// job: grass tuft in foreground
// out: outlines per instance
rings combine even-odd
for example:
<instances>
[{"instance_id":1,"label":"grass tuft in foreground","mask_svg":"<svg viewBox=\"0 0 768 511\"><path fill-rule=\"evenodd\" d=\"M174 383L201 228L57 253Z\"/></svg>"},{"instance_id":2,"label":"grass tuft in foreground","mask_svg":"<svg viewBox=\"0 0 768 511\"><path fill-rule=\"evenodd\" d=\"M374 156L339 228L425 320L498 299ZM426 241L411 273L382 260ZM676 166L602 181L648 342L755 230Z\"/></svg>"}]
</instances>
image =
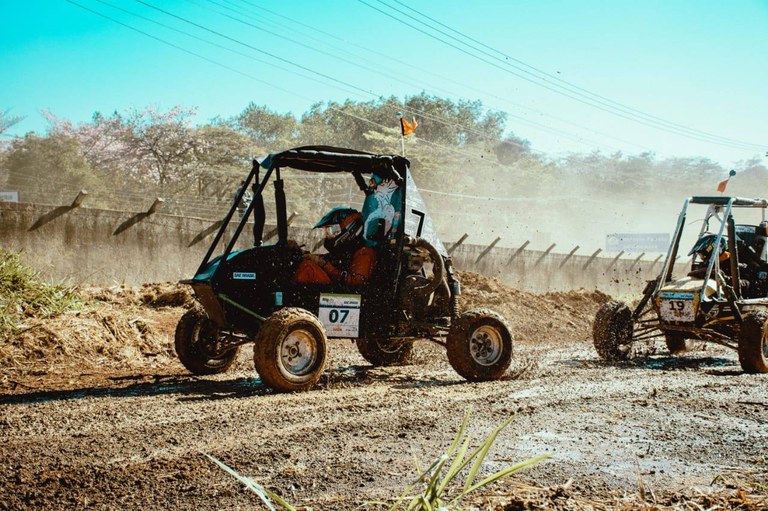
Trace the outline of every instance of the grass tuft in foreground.
<instances>
[{"instance_id":1,"label":"grass tuft in foreground","mask_svg":"<svg viewBox=\"0 0 768 511\"><path fill-rule=\"evenodd\" d=\"M482 489L511 475L548 458L549 454L530 459L505 468L478 480L480 469L497 437L512 421L511 417L495 429L480 446L469 452L471 437L466 433L471 411L468 410L453 442L447 451L433 462L428 469L420 473L417 479L410 485L405 490L389 509L391 511L402 509L409 511L428 511L439 510L443 511L459 509L461 500ZM459 480L461 474L468 468L463 486Z\"/></svg>"},{"instance_id":2,"label":"grass tuft in foreground","mask_svg":"<svg viewBox=\"0 0 768 511\"><path fill-rule=\"evenodd\" d=\"M427 470L421 472L417 479L405 489L393 504L385 502L369 502L360 507L375 506L389 506L390 511L402 509L409 511L441 511L458 510L462 499L488 486L549 457L545 455L527 460L505 468L478 480L480 469L499 433L509 425L513 418L509 419L499 426L493 432L480 446L469 452L471 439L466 432L471 412L467 411L455 439L447 451L436 459ZM208 458L255 493L271 511L276 511L274 503L289 511L297 509L280 497L211 456L206 454ZM468 468L463 487L459 482L459 476Z\"/></svg>"}]
</instances>

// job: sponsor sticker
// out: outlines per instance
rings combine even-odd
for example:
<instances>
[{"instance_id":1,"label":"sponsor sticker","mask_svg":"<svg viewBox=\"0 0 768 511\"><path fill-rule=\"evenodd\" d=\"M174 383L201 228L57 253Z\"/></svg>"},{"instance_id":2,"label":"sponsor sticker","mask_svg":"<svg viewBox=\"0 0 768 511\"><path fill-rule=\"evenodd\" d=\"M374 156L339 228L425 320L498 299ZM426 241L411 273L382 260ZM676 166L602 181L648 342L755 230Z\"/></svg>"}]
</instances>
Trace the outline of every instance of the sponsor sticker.
<instances>
[{"instance_id":1,"label":"sponsor sticker","mask_svg":"<svg viewBox=\"0 0 768 511\"><path fill-rule=\"evenodd\" d=\"M233 277L234 279L243 280L255 280L256 278L256 273L254 272L235 272L233 273Z\"/></svg>"}]
</instances>

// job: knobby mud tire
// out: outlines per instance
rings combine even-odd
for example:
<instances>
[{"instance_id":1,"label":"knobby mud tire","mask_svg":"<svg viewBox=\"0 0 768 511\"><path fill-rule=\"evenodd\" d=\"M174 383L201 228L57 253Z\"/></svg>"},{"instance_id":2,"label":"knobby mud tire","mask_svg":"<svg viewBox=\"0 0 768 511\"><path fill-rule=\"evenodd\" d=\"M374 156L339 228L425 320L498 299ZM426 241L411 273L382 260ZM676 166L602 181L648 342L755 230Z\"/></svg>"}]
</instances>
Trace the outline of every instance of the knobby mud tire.
<instances>
[{"instance_id":1,"label":"knobby mud tire","mask_svg":"<svg viewBox=\"0 0 768 511\"><path fill-rule=\"evenodd\" d=\"M311 313L301 308L284 308L270 315L262 325L255 339L254 348L254 363L256 370L264 383L279 392L293 392L306 391L315 385L323 373L327 357L327 339L323 324Z\"/></svg>"},{"instance_id":2,"label":"knobby mud tire","mask_svg":"<svg viewBox=\"0 0 768 511\"><path fill-rule=\"evenodd\" d=\"M175 350L180 361L189 371L197 375L208 375L221 373L226 371L232 366L236 359L239 351L239 346L222 353L215 353L211 351L210 345L214 343L219 334L218 328L210 319L200 305L196 305L182 316L177 325L175 333Z\"/></svg>"},{"instance_id":3,"label":"knobby mud tire","mask_svg":"<svg viewBox=\"0 0 768 511\"><path fill-rule=\"evenodd\" d=\"M603 359L609 361L620 361L629 358L633 329L632 312L624 302L616 301L611 301L602 305L596 315L593 327L593 344L599 356Z\"/></svg>"},{"instance_id":4,"label":"knobby mud tire","mask_svg":"<svg viewBox=\"0 0 768 511\"><path fill-rule=\"evenodd\" d=\"M738 342L738 352L740 364L743 370L748 373L768 373L768 340L766 337L766 320L768 320L768 312L762 311L756 311L745 315L742 322Z\"/></svg>"},{"instance_id":5,"label":"knobby mud tire","mask_svg":"<svg viewBox=\"0 0 768 511\"><path fill-rule=\"evenodd\" d=\"M410 364L413 357L413 342L407 342L399 344L390 344L388 340L379 338L357 338L356 343L359 352L364 359L375 367L382 366L401 366Z\"/></svg>"},{"instance_id":6,"label":"knobby mud tire","mask_svg":"<svg viewBox=\"0 0 768 511\"><path fill-rule=\"evenodd\" d=\"M496 380L502 377L507 370L511 362L513 353L513 339L509 328L504 318L496 312L488 309L476 309L465 312L453 320L446 340L448 360L450 364L459 375L470 381L485 381Z\"/></svg>"}]
</instances>

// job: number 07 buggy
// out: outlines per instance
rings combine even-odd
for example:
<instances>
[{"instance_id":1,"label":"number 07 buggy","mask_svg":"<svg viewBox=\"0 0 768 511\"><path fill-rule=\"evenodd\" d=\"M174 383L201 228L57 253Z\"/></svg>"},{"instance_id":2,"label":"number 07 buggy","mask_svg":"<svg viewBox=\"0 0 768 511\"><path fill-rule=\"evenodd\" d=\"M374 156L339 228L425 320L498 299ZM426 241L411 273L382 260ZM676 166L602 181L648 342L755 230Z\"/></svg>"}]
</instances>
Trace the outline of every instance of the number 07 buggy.
<instances>
[{"instance_id":1,"label":"number 07 buggy","mask_svg":"<svg viewBox=\"0 0 768 511\"><path fill-rule=\"evenodd\" d=\"M224 373L234 362L242 345L253 342L253 363L262 381L277 391L304 391L317 383L325 367L328 337L354 339L361 356L374 366L400 365L410 361L415 339L426 339L445 347L450 365L465 379L475 381L500 379L512 359L512 337L504 317L489 309L459 310L460 285L447 252L442 244L410 172L408 159L394 155L378 155L341 148L315 146L293 149L271 155L254 164L193 278L181 282L192 286L198 304L183 315L176 328L175 349L182 364L194 374ZM296 241L289 239L286 199L285 169L346 176L359 187L366 243L375 251L375 265L367 283L360 285L343 281L326 284L296 283L296 269L307 254ZM272 246L263 243L266 212L264 199L270 180L274 186L274 205L277 240ZM248 187L253 190L253 199L235 227L228 227ZM250 218L253 222L253 247L236 250L235 245ZM224 250L213 256L221 244Z\"/></svg>"}]
</instances>

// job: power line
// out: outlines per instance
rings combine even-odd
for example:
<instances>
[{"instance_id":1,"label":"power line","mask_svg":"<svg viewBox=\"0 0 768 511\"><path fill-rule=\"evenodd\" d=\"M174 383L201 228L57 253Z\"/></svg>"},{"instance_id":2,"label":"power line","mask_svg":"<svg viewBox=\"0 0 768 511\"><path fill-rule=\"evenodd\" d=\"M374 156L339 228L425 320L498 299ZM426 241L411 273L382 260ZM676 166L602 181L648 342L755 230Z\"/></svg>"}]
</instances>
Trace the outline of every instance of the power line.
<instances>
[{"instance_id":1,"label":"power line","mask_svg":"<svg viewBox=\"0 0 768 511\"><path fill-rule=\"evenodd\" d=\"M414 70L421 74L428 74L438 79L496 99L501 102L554 120L566 124L589 131L597 135L645 150L649 148L621 138L579 124L515 102L479 88L458 81L450 77L421 68L410 63L396 58L390 55L343 38L333 33L325 31L296 19L289 17L246 0L239 1L261 11L286 20L294 25L298 25L306 29L320 34L327 38L336 40L347 46L350 45ZM540 124L500 108L495 108L505 113L509 117L517 120L523 124L555 134L567 133L552 127ZM455 97L460 97L455 93L430 84L430 88L436 90L442 90ZM578 143L590 142L595 145L604 145L588 139L579 139ZM294 28L288 28L284 25L278 24L276 26L296 32ZM303 35L308 37L305 32L299 32ZM232 5L232 0L225 0ZM331 46L338 50L339 46ZM257 19L264 20L263 16ZM538 154L540 151L531 151Z\"/></svg>"},{"instance_id":2,"label":"power line","mask_svg":"<svg viewBox=\"0 0 768 511\"><path fill-rule=\"evenodd\" d=\"M123 8L112 4L103 0L94 0L100 3L122 12L154 24L166 29L176 32L196 40L213 46L260 63L266 64L290 73L295 74L303 78L315 80L326 85L330 85L330 83L321 80L315 77L311 77L298 71L289 69L280 65L228 47L176 28ZM349 92L351 92L345 89L340 89Z\"/></svg>"},{"instance_id":3,"label":"power line","mask_svg":"<svg viewBox=\"0 0 768 511\"><path fill-rule=\"evenodd\" d=\"M159 8L140 0L136 0L137 2L194 26L210 32L224 38L265 54L279 59L282 61L323 77L328 76L303 66L296 64L291 61L256 48L248 44L210 29L200 24L191 21ZM95 0L98 2L131 15L150 22L165 28L225 50L265 63L264 61L191 34L124 9L113 5L103 0ZM459 128L467 132L476 134L482 137L487 137L486 133L460 124L447 121L417 109L402 107L401 109L417 113L436 122ZM572 135L532 121L527 121L531 124L540 126L540 129L559 135L579 143L584 143L584 137L575 137ZM160 40L159 38L114 19L83 6L73 1L67 0L71 3L86 10L150 37L156 40ZM172 43L166 43L171 46L213 63L213 60L181 47ZM356 86L343 81L331 78L335 82L342 84L360 91L367 92ZM221 66L247 77L252 77L246 73L222 64ZM280 68L289 72L293 72L303 77L307 78L307 76L295 71L289 71L284 68ZM257 81L277 88L277 86L268 83L262 80L256 79ZM514 141L508 141L511 143L522 147L526 147ZM368 90L367 94L376 97L376 95ZM601 145L601 144L591 141L594 145ZM322 83L322 80L317 80L317 78L311 78ZM306 98L298 94L294 94L299 97ZM385 127L379 124L373 123L379 126Z\"/></svg>"},{"instance_id":4,"label":"power line","mask_svg":"<svg viewBox=\"0 0 768 511\"><path fill-rule=\"evenodd\" d=\"M173 43L167 41L108 16L86 7L72 0L65 0L68 2L92 13L116 23L162 43L218 66L234 72L263 84L285 91L309 101L313 100L299 94L277 86L246 73L194 52ZM342 109L328 105L329 109L387 130L394 130L394 128L380 124L360 116L352 114ZM252 47L233 38L211 31L218 35L247 46ZM173 16L205 29L200 25L186 20L170 13L168 14ZM314 72L310 69L297 65L303 69L308 69L310 72ZM135 0L140 3L145 4L147 3L140 0ZM338 80L333 80L345 84L346 82ZM452 148L441 146L446 149L451 150ZM450 124L443 121L441 121L445 124ZM286 62L290 62L283 58Z\"/></svg>"},{"instance_id":5,"label":"power line","mask_svg":"<svg viewBox=\"0 0 768 511\"><path fill-rule=\"evenodd\" d=\"M765 147L750 142L734 141L679 125L664 120L625 106L615 101L604 99L597 94L570 89L562 84L555 83L507 61L465 42L410 15L399 9L387 4L382 0L375 0L399 13L404 15L457 42L502 63L505 67L488 60L448 41L415 26L387 12L372 5L364 0L357 0L361 3L378 12L427 36L453 48L467 55L531 83L555 93L622 118L657 129L696 140L739 149L754 151ZM528 76L512 71L510 68L520 71ZM571 87L576 88L563 80L557 79Z\"/></svg>"},{"instance_id":6,"label":"power line","mask_svg":"<svg viewBox=\"0 0 768 511\"><path fill-rule=\"evenodd\" d=\"M546 125L504 112L508 116L518 119L519 121L549 133L564 137L575 142L584 144L588 142L593 145L601 146L599 145L608 146L607 145L551 127ZM405 83L401 75L393 76L367 66L362 65L357 62L341 58L337 55L326 52L289 38L283 38L308 49L342 61L348 64L353 65L397 81ZM397 110L405 110L409 112L419 114L421 117L430 119L440 123L454 127L458 127L469 133L473 133L488 139L488 134L470 127L442 119L426 112L403 105ZM265 30L260 26L256 26L252 24L217 11L212 11L233 20L274 36L271 32ZM253 18L246 12L223 6L228 9L239 14ZM514 141L508 142L521 147L527 149L524 145ZM211 3L222 6L223 5L213 0L207 0ZM259 7L261 9L274 14L274 11ZM442 90L452 95L457 95L443 89ZM610 138L616 138L609 135L601 134ZM530 151L535 153L544 154L537 151ZM632 142L621 141L634 145ZM280 15L281 18L291 19ZM246 1L250 5L254 4ZM616 150L615 146L611 149ZM371 95L376 96L372 92ZM342 50L345 53L350 53Z\"/></svg>"},{"instance_id":7,"label":"power line","mask_svg":"<svg viewBox=\"0 0 768 511\"><path fill-rule=\"evenodd\" d=\"M478 40L439 21L419 11L399 0L390 0L421 16L485 48L497 53L509 61L513 61L542 75L580 91L615 105L670 125L693 132L740 144L744 144L752 146L762 151L765 146L760 144L756 144L749 142L745 142L721 136L672 122L647 113L588 90L542 70Z\"/></svg>"},{"instance_id":8,"label":"power line","mask_svg":"<svg viewBox=\"0 0 768 511\"><path fill-rule=\"evenodd\" d=\"M66 0L67 2L99 16L157 41L218 66L246 77L258 82L284 91L304 99L311 100L302 95L267 82L230 66L221 63L216 60L209 58L153 35L82 5L72 0ZM350 113L343 109L335 107L329 104L328 109L383 129L386 131L396 131L392 126L386 126L361 116ZM167 13L171 16L214 33L234 42L252 47L235 39L206 28L201 25L186 20L171 13ZM439 144L422 139L417 138L416 140L443 150L460 153L459 149ZM485 161L497 167L503 167L500 163ZM140 0L135 1L146 5L150 5ZM297 65L303 69L312 70L303 66ZM284 61L291 63L289 60L280 58ZM451 123L442 122L451 126ZM333 80L343 83L345 82L338 80Z\"/></svg>"}]
</instances>

